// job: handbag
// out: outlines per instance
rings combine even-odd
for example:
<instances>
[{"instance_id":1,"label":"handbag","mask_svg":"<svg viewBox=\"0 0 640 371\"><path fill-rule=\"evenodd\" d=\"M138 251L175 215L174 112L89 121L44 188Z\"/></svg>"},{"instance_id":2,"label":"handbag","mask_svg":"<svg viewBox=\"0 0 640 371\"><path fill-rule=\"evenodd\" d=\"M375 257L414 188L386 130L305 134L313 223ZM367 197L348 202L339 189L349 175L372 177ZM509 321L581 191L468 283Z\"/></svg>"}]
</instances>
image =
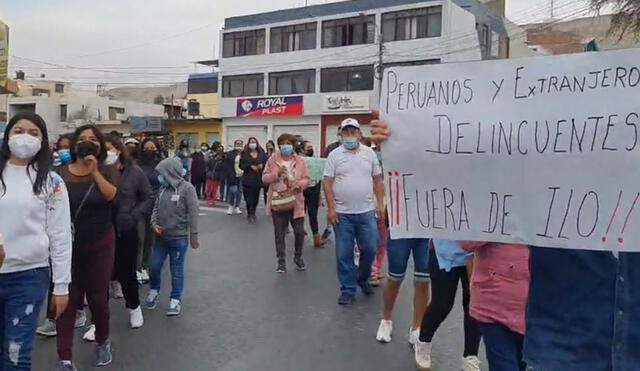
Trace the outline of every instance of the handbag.
<instances>
[{"instance_id":1,"label":"handbag","mask_svg":"<svg viewBox=\"0 0 640 371\"><path fill-rule=\"evenodd\" d=\"M276 191L276 187L272 186L271 195L271 207L272 211L279 212L284 212L293 210L295 206L295 195L292 189L288 187L284 190L280 191Z\"/></svg>"}]
</instances>

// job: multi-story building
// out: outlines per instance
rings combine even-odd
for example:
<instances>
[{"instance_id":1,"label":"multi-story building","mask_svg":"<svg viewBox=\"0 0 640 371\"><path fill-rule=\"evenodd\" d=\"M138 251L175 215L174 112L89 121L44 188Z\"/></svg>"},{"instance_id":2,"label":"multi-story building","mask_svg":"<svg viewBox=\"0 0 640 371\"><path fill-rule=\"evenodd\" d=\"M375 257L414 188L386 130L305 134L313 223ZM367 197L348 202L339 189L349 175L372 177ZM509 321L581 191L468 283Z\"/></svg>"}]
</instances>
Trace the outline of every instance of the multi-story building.
<instances>
[{"instance_id":1,"label":"multi-story building","mask_svg":"<svg viewBox=\"0 0 640 371\"><path fill-rule=\"evenodd\" d=\"M52 141L61 134L72 131L77 127L86 124L94 124L99 126L103 132L117 131L124 134L131 134L131 128L128 124L129 117L157 117L161 122L163 114L163 105L149 104L130 101L118 101L103 97L87 91L74 90L70 83L55 81L35 81L18 80L18 85L22 87L15 96L8 98L9 116L25 110L35 112L44 118L47 125L50 137Z\"/></svg>"},{"instance_id":2,"label":"multi-story building","mask_svg":"<svg viewBox=\"0 0 640 371\"><path fill-rule=\"evenodd\" d=\"M501 17L476 0L353 0L229 18L220 34L221 53L219 67L221 97L219 107L224 126L226 143L255 136L263 143L286 132L301 135L315 144L318 149L336 138L336 126L346 117L354 117L364 124L370 123L372 110L377 108L383 67L454 62L507 57L509 48L508 34Z\"/></svg>"}]
</instances>

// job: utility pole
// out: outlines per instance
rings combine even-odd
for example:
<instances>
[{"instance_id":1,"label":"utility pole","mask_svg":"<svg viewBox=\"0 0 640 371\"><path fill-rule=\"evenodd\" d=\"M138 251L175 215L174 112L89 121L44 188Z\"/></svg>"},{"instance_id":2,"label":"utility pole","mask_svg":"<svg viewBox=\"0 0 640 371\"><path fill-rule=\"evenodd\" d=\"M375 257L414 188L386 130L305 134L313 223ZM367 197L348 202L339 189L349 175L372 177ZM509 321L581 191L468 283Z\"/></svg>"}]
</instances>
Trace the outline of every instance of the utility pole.
<instances>
[{"instance_id":1,"label":"utility pole","mask_svg":"<svg viewBox=\"0 0 640 371\"><path fill-rule=\"evenodd\" d=\"M379 98L381 97L382 86L383 72L383 57L384 47L382 33L378 31L378 36L377 34L378 40L378 84L379 84L378 88ZM378 27L376 23L376 28Z\"/></svg>"},{"instance_id":2,"label":"utility pole","mask_svg":"<svg viewBox=\"0 0 640 371\"><path fill-rule=\"evenodd\" d=\"M550 19L553 20L554 18L554 0L550 0Z\"/></svg>"}]
</instances>

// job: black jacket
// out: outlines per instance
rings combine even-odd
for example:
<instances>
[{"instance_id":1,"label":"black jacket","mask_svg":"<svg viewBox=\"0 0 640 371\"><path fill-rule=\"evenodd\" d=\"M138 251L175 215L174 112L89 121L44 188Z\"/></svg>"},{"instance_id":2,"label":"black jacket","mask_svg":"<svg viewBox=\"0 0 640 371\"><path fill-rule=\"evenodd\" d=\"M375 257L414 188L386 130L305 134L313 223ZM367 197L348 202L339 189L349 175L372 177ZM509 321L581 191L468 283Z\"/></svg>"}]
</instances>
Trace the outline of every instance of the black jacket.
<instances>
[{"instance_id":1,"label":"black jacket","mask_svg":"<svg viewBox=\"0 0 640 371\"><path fill-rule=\"evenodd\" d=\"M218 180L222 180L224 177L224 155L220 156L221 157L215 156L209 156L206 161L206 175L207 179Z\"/></svg>"},{"instance_id":2,"label":"black jacket","mask_svg":"<svg viewBox=\"0 0 640 371\"><path fill-rule=\"evenodd\" d=\"M265 165L267 161L267 157L264 152L258 150L258 154L256 158L254 158L251 156L249 151L242 151L239 166L244 172L242 178L243 186L256 187L263 187L262 177L262 173ZM262 169L258 171L253 170L251 167L254 166L258 166L262 164Z\"/></svg>"},{"instance_id":3,"label":"black jacket","mask_svg":"<svg viewBox=\"0 0 640 371\"><path fill-rule=\"evenodd\" d=\"M118 231L130 230L137 228L138 221L146 214L150 212L153 206L153 197L150 191L150 185L147 177L141 168L136 165L130 165L121 170L121 175L118 184L118 196L116 206L116 227Z\"/></svg>"},{"instance_id":4,"label":"black jacket","mask_svg":"<svg viewBox=\"0 0 640 371\"><path fill-rule=\"evenodd\" d=\"M226 179L228 185L238 185L240 178L236 176L235 165L235 159L240 152L235 149L225 153L224 158L223 166L224 172L224 176Z\"/></svg>"}]
</instances>

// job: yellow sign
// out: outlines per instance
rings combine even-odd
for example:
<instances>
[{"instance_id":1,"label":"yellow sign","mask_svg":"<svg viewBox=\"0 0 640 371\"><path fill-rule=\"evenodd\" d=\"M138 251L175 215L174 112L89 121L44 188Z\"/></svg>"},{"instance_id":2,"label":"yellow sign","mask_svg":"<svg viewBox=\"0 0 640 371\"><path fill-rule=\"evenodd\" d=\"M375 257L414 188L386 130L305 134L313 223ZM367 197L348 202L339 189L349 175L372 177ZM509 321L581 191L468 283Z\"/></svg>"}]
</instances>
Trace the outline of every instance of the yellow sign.
<instances>
[{"instance_id":1,"label":"yellow sign","mask_svg":"<svg viewBox=\"0 0 640 371\"><path fill-rule=\"evenodd\" d=\"M0 20L0 87L5 87L8 79L8 71L9 49L9 27L5 23Z\"/></svg>"}]
</instances>

